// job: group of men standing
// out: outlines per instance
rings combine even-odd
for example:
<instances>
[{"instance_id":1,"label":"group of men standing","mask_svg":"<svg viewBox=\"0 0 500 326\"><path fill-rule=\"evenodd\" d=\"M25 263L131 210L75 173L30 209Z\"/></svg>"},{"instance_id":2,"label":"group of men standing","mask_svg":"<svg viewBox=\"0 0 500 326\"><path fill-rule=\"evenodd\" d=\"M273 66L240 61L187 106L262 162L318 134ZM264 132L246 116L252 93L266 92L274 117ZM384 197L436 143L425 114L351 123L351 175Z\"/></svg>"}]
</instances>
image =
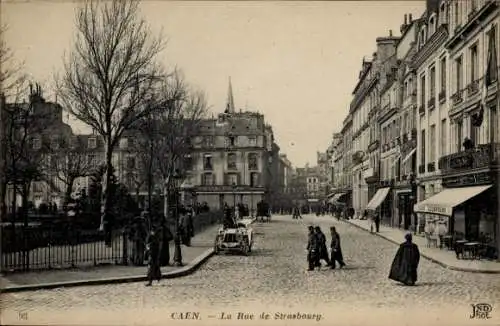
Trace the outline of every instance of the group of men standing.
<instances>
[{"instance_id":1,"label":"group of men standing","mask_svg":"<svg viewBox=\"0 0 500 326\"><path fill-rule=\"evenodd\" d=\"M330 245L330 258L328 253L326 237L319 226L308 226L309 231L307 249L308 253L307 257L308 263L308 270L311 271L317 268L321 268L321 260L324 260L331 269L335 269L337 261L341 269L346 265L344 264L340 241L340 237L334 226L330 227L331 240Z\"/></svg>"},{"instance_id":2,"label":"group of men standing","mask_svg":"<svg viewBox=\"0 0 500 326\"><path fill-rule=\"evenodd\" d=\"M327 242L326 237L319 226L309 226L307 250L308 270L311 271L322 268L322 259L331 269L335 269L337 261L342 269L345 265L341 248L340 237L334 226L330 227L331 240L330 245L330 256L328 255ZM405 235L405 241L399 246L390 268L389 279L411 286L415 285L417 278L417 271L420 258L420 254L418 246L412 242L412 235L409 233Z\"/></svg>"}]
</instances>

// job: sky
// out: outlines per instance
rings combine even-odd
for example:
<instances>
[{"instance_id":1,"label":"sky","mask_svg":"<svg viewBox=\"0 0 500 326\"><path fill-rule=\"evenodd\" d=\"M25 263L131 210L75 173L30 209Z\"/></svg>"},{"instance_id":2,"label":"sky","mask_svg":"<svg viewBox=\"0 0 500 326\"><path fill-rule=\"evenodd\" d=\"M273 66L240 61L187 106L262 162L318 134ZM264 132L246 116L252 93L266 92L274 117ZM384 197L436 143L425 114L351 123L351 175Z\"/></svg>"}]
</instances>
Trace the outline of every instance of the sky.
<instances>
[{"instance_id":1,"label":"sky","mask_svg":"<svg viewBox=\"0 0 500 326\"><path fill-rule=\"evenodd\" d=\"M236 109L258 111L264 114L266 121L273 126L276 142L296 167L308 163L315 166L317 151L325 151L331 142L332 134L339 131L348 110L363 58L370 59L375 49L375 37L389 36L389 29L397 36L406 13L418 18L425 10L425 1L273 2L249 2L207 1L199 2L151 1L141 2L141 15L146 19L155 35L162 31L169 43L158 59L168 68L179 67L189 83L205 92L212 112L218 113L224 110L227 97L228 79L231 78ZM54 75L62 69L64 56L71 50L75 33L73 12L78 5L76 1L3 1L1 5L1 22L9 27L4 38L33 81L41 84L48 100L56 100L51 95ZM89 131L81 122L69 120L76 133Z\"/></svg>"}]
</instances>

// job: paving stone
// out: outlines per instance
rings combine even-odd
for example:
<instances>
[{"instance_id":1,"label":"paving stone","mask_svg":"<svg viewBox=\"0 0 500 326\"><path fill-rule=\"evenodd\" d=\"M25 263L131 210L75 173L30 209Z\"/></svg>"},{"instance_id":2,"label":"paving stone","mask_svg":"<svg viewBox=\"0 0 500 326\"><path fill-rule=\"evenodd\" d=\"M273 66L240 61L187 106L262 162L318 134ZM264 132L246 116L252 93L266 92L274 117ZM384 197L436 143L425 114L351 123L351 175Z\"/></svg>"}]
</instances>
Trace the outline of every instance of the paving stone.
<instances>
[{"instance_id":1,"label":"paving stone","mask_svg":"<svg viewBox=\"0 0 500 326\"><path fill-rule=\"evenodd\" d=\"M397 248L395 244L361 230L344 222L339 222L328 216L320 217L306 216L304 220L295 221L288 216L274 216L271 223L257 223L252 225L255 232L255 246L250 256L228 255L219 255L212 258L194 274L180 278L166 280L147 288L141 283L135 283L50 290L22 293L5 294L0 301L3 309L34 311L70 310L82 308L117 312L138 309L149 311L180 309L215 308L247 307L252 305L296 307L317 303L323 305L365 306L395 309L412 309L419 306L432 308L436 305L451 304L468 308L471 303L485 302L493 304L500 302L499 275L470 273L448 270L425 259L420 261L418 285L414 287L401 286L387 279L389 268ZM324 269L307 273L306 252L307 226L311 223L319 224L327 235L329 226L335 225L340 234L343 252L347 266L341 270Z\"/></svg>"}]
</instances>

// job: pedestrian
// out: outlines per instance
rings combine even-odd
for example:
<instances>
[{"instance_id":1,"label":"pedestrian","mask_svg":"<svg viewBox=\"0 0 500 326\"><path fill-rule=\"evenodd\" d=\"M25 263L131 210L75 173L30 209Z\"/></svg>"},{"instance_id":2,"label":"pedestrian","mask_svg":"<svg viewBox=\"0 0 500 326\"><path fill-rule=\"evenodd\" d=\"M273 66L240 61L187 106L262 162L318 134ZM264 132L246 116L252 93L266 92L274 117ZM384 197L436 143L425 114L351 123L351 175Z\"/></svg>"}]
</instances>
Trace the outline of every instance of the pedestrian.
<instances>
[{"instance_id":1,"label":"pedestrian","mask_svg":"<svg viewBox=\"0 0 500 326\"><path fill-rule=\"evenodd\" d=\"M374 217L375 229L376 233L379 233L380 223L380 214L378 213L376 213Z\"/></svg>"},{"instance_id":2,"label":"pedestrian","mask_svg":"<svg viewBox=\"0 0 500 326\"><path fill-rule=\"evenodd\" d=\"M315 233L317 237L319 253L319 257L317 260L317 267L321 267L321 260L324 260L328 266L330 265L330 261L328 256L328 252L326 244L326 237L319 226L315 226Z\"/></svg>"},{"instance_id":3,"label":"pedestrian","mask_svg":"<svg viewBox=\"0 0 500 326\"><path fill-rule=\"evenodd\" d=\"M417 278L417 271L420 258L420 255L418 247L416 244L412 242L412 237L411 233L405 234L405 242L401 244L393 260L390 271L389 278L395 281L400 282L406 285L412 286L416 284Z\"/></svg>"},{"instance_id":4,"label":"pedestrian","mask_svg":"<svg viewBox=\"0 0 500 326\"><path fill-rule=\"evenodd\" d=\"M160 266L168 266L170 263L170 257L169 244L173 239L173 235L170 229L166 219L163 215L160 215L161 221L160 221L162 236L160 255Z\"/></svg>"},{"instance_id":5,"label":"pedestrian","mask_svg":"<svg viewBox=\"0 0 500 326\"><path fill-rule=\"evenodd\" d=\"M333 225L330 229L331 235L331 257L330 261L331 265L331 269L335 269L336 267L336 262L338 262L341 269L342 268L346 265L345 264L343 260L343 256L341 248L340 236Z\"/></svg>"},{"instance_id":6,"label":"pedestrian","mask_svg":"<svg viewBox=\"0 0 500 326\"><path fill-rule=\"evenodd\" d=\"M318 243L318 239L315 233L314 227L309 225L308 230L308 238L307 249L308 253L307 255L308 267L308 271L313 271L319 261Z\"/></svg>"},{"instance_id":7,"label":"pedestrian","mask_svg":"<svg viewBox=\"0 0 500 326\"><path fill-rule=\"evenodd\" d=\"M148 269L147 276L148 282L145 286L151 286L154 279L159 282L161 278L160 257L161 240L157 231L155 230L151 230L148 236L147 243L147 250L149 258L148 263Z\"/></svg>"},{"instance_id":8,"label":"pedestrian","mask_svg":"<svg viewBox=\"0 0 500 326\"><path fill-rule=\"evenodd\" d=\"M147 228L146 213L142 212L140 216L136 217L132 222L130 229L129 237L129 241L132 242L132 254L131 261L134 266L143 266L145 259L145 243L147 235Z\"/></svg>"}]
</instances>

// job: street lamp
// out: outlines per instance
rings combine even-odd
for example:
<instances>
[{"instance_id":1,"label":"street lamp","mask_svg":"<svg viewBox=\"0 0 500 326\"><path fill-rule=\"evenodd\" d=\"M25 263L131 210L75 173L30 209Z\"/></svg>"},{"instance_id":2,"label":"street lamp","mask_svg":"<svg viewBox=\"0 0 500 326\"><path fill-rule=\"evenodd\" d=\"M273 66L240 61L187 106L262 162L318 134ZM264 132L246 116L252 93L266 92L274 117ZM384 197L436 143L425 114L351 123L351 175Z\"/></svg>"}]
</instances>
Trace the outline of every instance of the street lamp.
<instances>
[{"instance_id":1,"label":"street lamp","mask_svg":"<svg viewBox=\"0 0 500 326\"><path fill-rule=\"evenodd\" d=\"M233 200L234 215L236 218L236 187L237 187L235 182L232 183Z\"/></svg>"},{"instance_id":2,"label":"street lamp","mask_svg":"<svg viewBox=\"0 0 500 326\"><path fill-rule=\"evenodd\" d=\"M174 241L174 254L173 261L175 266L183 266L182 258L181 243L180 217L179 210L180 201L179 190L180 186L179 184L182 179L182 177L178 170L176 169L171 177L173 178L175 187L173 195L174 202L173 213L174 211L175 225L176 233Z\"/></svg>"}]
</instances>

